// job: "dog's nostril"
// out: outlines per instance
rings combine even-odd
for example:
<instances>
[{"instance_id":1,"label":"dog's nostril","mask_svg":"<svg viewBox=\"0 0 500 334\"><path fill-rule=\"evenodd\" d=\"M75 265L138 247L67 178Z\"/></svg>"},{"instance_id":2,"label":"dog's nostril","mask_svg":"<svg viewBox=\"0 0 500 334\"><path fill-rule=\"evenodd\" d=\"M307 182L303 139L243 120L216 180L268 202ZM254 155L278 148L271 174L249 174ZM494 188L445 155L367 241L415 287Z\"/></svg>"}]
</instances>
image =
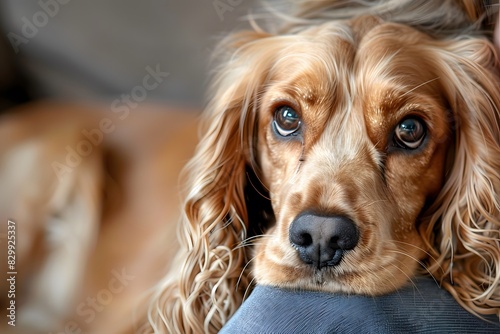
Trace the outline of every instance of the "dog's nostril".
<instances>
[{"instance_id":1,"label":"dog's nostril","mask_svg":"<svg viewBox=\"0 0 500 334\"><path fill-rule=\"evenodd\" d=\"M336 247L340 248L338 244L339 238L339 236L333 236L330 240L328 244L331 247Z\"/></svg>"},{"instance_id":2,"label":"dog's nostril","mask_svg":"<svg viewBox=\"0 0 500 334\"><path fill-rule=\"evenodd\" d=\"M295 237L295 241L294 243L298 246L302 246L306 247L312 244L313 240L311 235L309 233L303 232L305 233L300 233L296 239Z\"/></svg>"},{"instance_id":3,"label":"dog's nostril","mask_svg":"<svg viewBox=\"0 0 500 334\"><path fill-rule=\"evenodd\" d=\"M305 263L312 264L319 268L326 266L332 266L336 265L341 261L344 251L352 249L357 245L359 237L357 228L353 222L346 217L338 216L329 217L319 216L312 214L304 214L299 216L293 221L289 231L289 239L293 247L297 249L299 256Z\"/></svg>"}]
</instances>

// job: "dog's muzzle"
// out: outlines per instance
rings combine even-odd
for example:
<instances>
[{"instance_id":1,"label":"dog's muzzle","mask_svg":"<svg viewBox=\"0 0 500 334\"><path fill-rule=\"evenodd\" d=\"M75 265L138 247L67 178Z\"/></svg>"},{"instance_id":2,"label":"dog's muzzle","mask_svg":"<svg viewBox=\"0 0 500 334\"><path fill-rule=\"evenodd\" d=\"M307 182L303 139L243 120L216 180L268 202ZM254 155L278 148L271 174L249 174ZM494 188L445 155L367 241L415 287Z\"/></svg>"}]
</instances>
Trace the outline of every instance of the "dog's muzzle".
<instances>
[{"instance_id":1,"label":"dog's muzzle","mask_svg":"<svg viewBox=\"0 0 500 334\"><path fill-rule=\"evenodd\" d=\"M304 263L312 265L319 269L325 267L338 265L341 261L345 251L355 248L359 239L359 233L357 228L352 220L344 216L322 216L310 213L303 213L295 218L290 227L289 234L289 239L292 245L298 252L300 258Z\"/></svg>"}]
</instances>

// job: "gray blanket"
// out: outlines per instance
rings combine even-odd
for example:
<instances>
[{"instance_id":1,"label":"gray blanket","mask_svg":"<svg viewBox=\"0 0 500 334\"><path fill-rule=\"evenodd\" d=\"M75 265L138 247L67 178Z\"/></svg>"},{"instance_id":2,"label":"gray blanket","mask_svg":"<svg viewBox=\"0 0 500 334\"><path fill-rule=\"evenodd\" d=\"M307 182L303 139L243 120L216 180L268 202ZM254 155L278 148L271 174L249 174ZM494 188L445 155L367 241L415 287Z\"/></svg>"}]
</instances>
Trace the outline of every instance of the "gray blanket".
<instances>
[{"instance_id":1,"label":"gray blanket","mask_svg":"<svg viewBox=\"0 0 500 334\"><path fill-rule=\"evenodd\" d=\"M419 278L400 290L386 296L376 297L351 296L313 292L296 292L264 286L257 286L249 297L220 333L224 334L235 333L241 334L248 333L353 333L357 334L374 333L500 333L500 322L492 316L489 323L472 315L459 306L449 293L442 289L430 278Z\"/></svg>"}]
</instances>

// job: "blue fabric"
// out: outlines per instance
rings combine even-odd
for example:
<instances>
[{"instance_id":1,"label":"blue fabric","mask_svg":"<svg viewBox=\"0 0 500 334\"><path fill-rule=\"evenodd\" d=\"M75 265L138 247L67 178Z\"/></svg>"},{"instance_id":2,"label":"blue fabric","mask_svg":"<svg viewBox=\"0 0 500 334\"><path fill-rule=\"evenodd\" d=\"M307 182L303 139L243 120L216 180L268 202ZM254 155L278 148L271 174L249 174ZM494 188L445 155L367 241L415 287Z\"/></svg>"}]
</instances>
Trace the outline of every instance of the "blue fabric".
<instances>
[{"instance_id":1,"label":"blue fabric","mask_svg":"<svg viewBox=\"0 0 500 334\"><path fill-rule=\"evenodd\" d=\"M487 318L493 322L484 321L464 310L449 293L442 289L430 278L413 279L413 283L391 294L378 297L352 296L314 292L284 290L266 286L257 286L249 297L221 331L222 334L269 333L354 333L358 334L371 333L484 333L500 333L500 324L495 317Z\"/></svg>"}]
</instances>

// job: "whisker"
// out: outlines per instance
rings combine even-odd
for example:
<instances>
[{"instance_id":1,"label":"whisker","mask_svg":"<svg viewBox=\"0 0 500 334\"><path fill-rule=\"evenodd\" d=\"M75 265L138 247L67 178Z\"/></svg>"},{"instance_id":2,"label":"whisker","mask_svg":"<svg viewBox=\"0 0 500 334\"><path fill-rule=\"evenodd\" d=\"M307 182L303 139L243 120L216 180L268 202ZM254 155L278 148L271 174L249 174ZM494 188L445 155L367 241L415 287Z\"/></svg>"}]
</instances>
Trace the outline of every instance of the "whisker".
<instances>
[{"instance_id":1,"label":"whisker","mask_svg":"<svg viewBox=\"0 0 500 334\"><path fill-rule=\"evenodd\" d=\"M403 245L412 247L417 249L423 252L430 257L432 257L432 255L427 251L423 248L413 244L407 242L396 240L391 240L391 242L398 243Z\"/></svg>"},{"instance_id":2,"label":"whisker","mask_svg":"<svg viewBox=\"0 0 500 334\"><path fill-rule=\"evenodd\" d=\"M432 274L421 260L412 256L411 255L401 251L394 250L390 250L391 252L405 256L413 260L422 266L430 276L435 282L435 283L439 285L438 281L436 279L433 274Z\"/></svg>"},{"instance_id":3,"label":"whisker","mask_svg":"<svg viewBox=\"0 0 500 334\"><path fill-rule=\"evenodd\" d=\"M388 261L386 265L382 266L381 269L383 269L393 276L394 278L394 274L386 267L390 265L402 273L407 279L415 288L418 292L418 287L412 278L413 277L408 276L402 269L395 264L394 265L393 261L398 261L399 264L403 263L395 258L393 258L392 261ZM403 301L403 299L400 294L399 289L391 280L390 284L394 287L394 291L397 292L400 297L401 301Z\"/></svg>"},{"instance_id":4,"label":"whisker","mask_svg":"<svg viewBox=\"0 0 500 334\"><path fill-rule=\"evenodd\" d=\"M271 236L272 235L260 234L262 235L258 235L247 238L243 240L233 248L232 249L232 250L236 250L245 247L258 245L258 243L253 242L259 239L270 238Z\"/></svg>"},{"instance_id":5,"label":"whisker","mask_svg":"<svg viewBox=\"0 0 500 334\"><path fill-rule=\"evenodd\" d=\"M392 275L393 276L394 276L387 266L382 266L381 269L382 269L386 272ZM390 282L391 284L395 291L397 288L397 286L393 283L394 282L389 280L389 284ZM389 262L388 265L394 266L394 264ZM400 270L401 269L397 268L398 269Z\"/></svg>"},{"instance_id":6,"label":"whisker","mask_svg":"<svg viewBox=\"0 0 500 334\"><path fill-rule=\"evenodd\" d=\"M409 276L400 268L393 263L389 264L398 270L405 276L406 276L408 280L412 285L414 287L415 291L417 291L421 297L422 298L424 298L423 295L418 287L412 278ZM400 294L399 295L399 290L396 290L401 299L402 302L403 300Z\"/></svg>"},{"instance_id":7,"label":"whisker","mask_svg":"<svg viewBox=\"0 0 500 334\"><path fill-rule=\"evenodd\" d=\"M241 280L245 271L248 266L256 257L255 256L249 260L244 266L241 271L236 284L236 287L239 287ZM254 280L253 278L249 284L250 286L250 283Z\"/></svg>"},{"instance_id":8,"label":"whisker","mask_svg":"<svg viewBox=\"0 0 500 334\"><path fill-rule=\"evenodd\" d=\"M248 171L246 174L247 175L247 179L254 190L261 196L266 199L270 201L271 199L267 196L266 196L260 192L257 188L253 183L250 176L249 175ZM260 179L256 174L255 172L254 174L259 182L262 186L264 188L269 192L269 190Z\"/></svg>"},{"instance_id":9,"label":"whisker","mask_svg":"<svg viewBox=\"0 0 500 334\"><path fill-rule=\"evenodd\" d=\"M439 79L439 77L437 77L432 79L431 79L419 85L417 85L417 86L402 94L401 97L405 96L406 95L423 86L429 83Z\"/></svg>"},{"instance_id":10,"label":"whisker","mask_svg":"<svg viewBox=\"0 0 500 334\"><path fill-rule=\"evenodd\" d=\"M369 203L362 205L365 207L373 205L377 203L389 202L390 201L383 199L379 199L381 200L375 200Z\"/></svg>"},{"instance_id":11,"label":"whisker","mask_svg":"<svg viewBox=\"0 0 500 334\"><path fill-rule=\"evenodd\" d=\"M243 300L246 300L247 296L248 295L250 290L253 285L253 283L256 279L254 276L247 286L243 295Z\"/></svg>"},{"instance_id":12,"label":"whisker","mask_svg":"<svg viewBox=\"0 0 500 334\"><path fill-rule=\"evenodd\" d=\"M437 259L430 253L424 249L418 246L414 245L410 243L405 242L396 240L392 240L392 242L398 243L415 248L423 252L430 258L435 262L438 263ZM445 272L441 265L439 265L439 269L444 273Z\"/></svg>"}]
</instances>

